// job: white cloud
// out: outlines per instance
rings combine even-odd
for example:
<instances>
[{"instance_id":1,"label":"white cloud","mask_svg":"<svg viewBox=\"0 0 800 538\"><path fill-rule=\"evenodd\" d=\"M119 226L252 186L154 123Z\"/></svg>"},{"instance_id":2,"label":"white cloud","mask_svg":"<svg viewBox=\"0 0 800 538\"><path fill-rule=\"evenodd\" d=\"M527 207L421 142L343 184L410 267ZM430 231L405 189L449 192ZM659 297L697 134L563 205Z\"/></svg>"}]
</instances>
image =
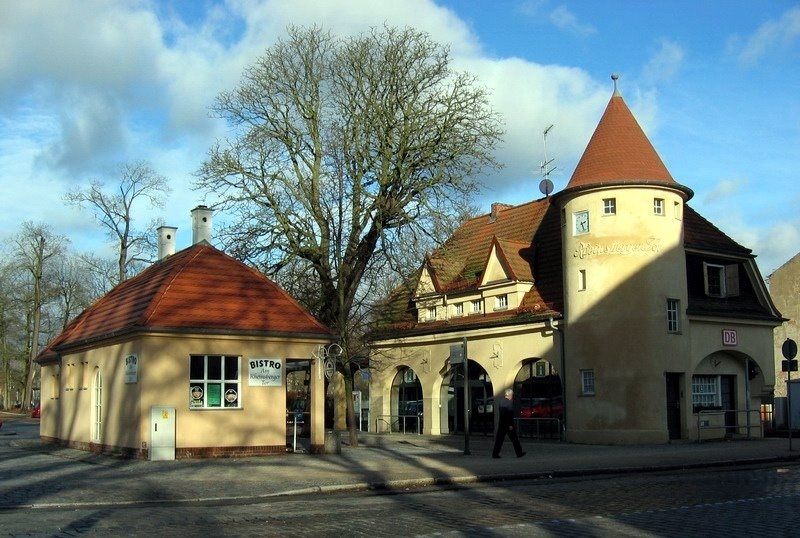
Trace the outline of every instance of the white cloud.
<instances>
[{"instance_id":1,"label":"white cloud","mask_svg":"<svg viewBox=\"0 0 800 538\"><path fill-rule=\"evenodd\" d=\"M773 47L780 45L786 46L790 45L800 37L800 7L793 7L788 10L777 20L770 20L764 23L752 34L748 37L732 36L729 41L729 48L737 55L739 60L743 65L752 66Z\"/></svg>"},{"instance_id":2,"label":"white cloud","mask_svg":"<svg viewBox=\"0 0 800 538\"><path fill-rule=\"evenodd\" d=\"M549 15L550 21L559 29L578 35L587 35L595 33L596 29L592 25L581 23L577 18L567 7L562 5L551 11Z\"/></svg>"},{"instance_id":3,"label":"white cloud","mask_svg":"<svg viewBox=\"0 0 800 538\"><path fill-rule=\"evenodd\" d=\"M684 49L676 43L669 40L664 39L659 42L659 49L653 54L644 67L643 72L643 76L646 83L650 84L654 84L671 80L679 70L683 62L685 55Z\"/></svg>"},{"instance_id":4,"label":"white cloud","mask_svg":"<svg viewBox=\"0 0 800 538\"><path fill-rule=\"evenodd\" d=\"M507 168L490 179L489 188L529 200L539 195L535 187L523 193L514 182L520 178L538 178L543 128L556 125L548 136L548 156L555 159L557 188L561 188L581 153L611 93L610 81L597 82L583 69L554 65L544 65L521 59L490 59L482 55L482 42L454 12L429 0L408 0L403 2L287 0L233 0L198 10L193 20L181 20L174 11L146 0L65 0L58 2L0 3L0 139L11 158L0 158L0 209L17 220L0 220L7 230L23 215L17 208L26 208L27 219L51 221L82 245L92 238L92 223L74 209L52 214L68 186L83 183L118 162L146 159L172 181L173 193L165 218L170 225L185 226L189 209L200 202L201 193L191 192L192 172L198 168L215 136L223 134L223 124L209 118L208 108L221 90L234 88L245 68L284 32L287 25L322 24L338 36L362 32L387 23L396 26L408 25L429 32L436 40L450 46L455 68L474 72L491 91L493 106L504 116L508 135L498 158ZM555 9L554 22L571 32L592 33L594 28L580 24L566 8ZM93 231L101 242L101 231Z\"/></svg>"},{"instance_id":5,"label":"white cloud","mask_svg":"<svg viewBox=\"0 0 800 538\"><path fill-rule=\"evenodd\" d=\"M723 203L733 197L741 193L747 185L747 181L740 178L733 178L719 181L711 190L707 191L703 197L703 203L710 204L708 205Z\"/></svg>"}]
</instances>

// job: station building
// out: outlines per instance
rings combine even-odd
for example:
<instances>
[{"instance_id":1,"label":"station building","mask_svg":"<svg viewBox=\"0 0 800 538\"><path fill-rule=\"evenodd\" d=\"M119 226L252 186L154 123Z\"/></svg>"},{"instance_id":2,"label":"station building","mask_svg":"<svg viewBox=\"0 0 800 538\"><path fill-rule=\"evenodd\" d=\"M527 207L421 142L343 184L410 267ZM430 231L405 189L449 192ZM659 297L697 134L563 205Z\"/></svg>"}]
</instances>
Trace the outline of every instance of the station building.
<instances>
[{"instance_id":1,"label":"station building","mask_svg":"<svg viewBox=\"0 0 800 538\"><path fill-rule=\"evenodd\" d=\"M465 221L443 246L425 259L411 287L392 296L387 314L371 337L371 430L407 430L436 435L465 430L492 432L498 402L506 388L514 388L515 411L523 434L549 431L572 443L664 443L671 440L763 435L760 407L771 403L774 388L773 329L783 320L771 300L751 251L733 240L687 205L694 192L674 179L616 89L565 189L521 205L492 204L491 212ZM461 359L466 348L466 383Z\"/></svg>"},{"instance_id":2,"label":"station building","mask_svg":"<svg viewBox=\"0 0 800 538\"><path fill-rule=\"evenodd\" d=\"M160 227L160 260L138 275L121 283L81 314L36 358L41 366L41 440L86 450L120 452L136 457L155 459L268 454L284 452L299 434L305 449L320 453L324 448L325 382L318 350L332 341L332 332L268 278L210 245L211 211L202 205L193 211L193 245L175 254L175 227Z\"/></svg>"}]
</instances>

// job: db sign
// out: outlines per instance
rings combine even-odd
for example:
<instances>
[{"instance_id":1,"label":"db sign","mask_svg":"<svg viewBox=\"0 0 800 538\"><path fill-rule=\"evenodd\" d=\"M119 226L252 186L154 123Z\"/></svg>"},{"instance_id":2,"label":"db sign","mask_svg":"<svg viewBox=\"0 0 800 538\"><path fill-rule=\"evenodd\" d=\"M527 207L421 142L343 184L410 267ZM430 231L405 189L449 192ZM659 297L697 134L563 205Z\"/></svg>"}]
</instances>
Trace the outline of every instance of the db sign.
<instances>
[{"instance_id":1,"label":"db sign","mask_svg":"<svg viewBox=\"0 0 800 538\"><path fill-rule=\"evenodd\" d=\"M722 332L722 341L724 346L738 346L738 339L736 330L728 329L724 329Z\"/></svg>"}]
</instances>

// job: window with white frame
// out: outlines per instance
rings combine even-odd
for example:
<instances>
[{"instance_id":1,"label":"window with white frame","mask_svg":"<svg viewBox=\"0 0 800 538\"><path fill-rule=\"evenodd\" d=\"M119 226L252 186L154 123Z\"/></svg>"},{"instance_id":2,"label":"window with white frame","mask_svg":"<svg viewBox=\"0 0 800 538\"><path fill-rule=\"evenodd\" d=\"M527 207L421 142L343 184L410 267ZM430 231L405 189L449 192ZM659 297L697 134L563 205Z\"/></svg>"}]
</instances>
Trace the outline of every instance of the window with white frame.
<instances>
[{"instance_id":1,"label":"window with white frame","mask_svg":"<svg viewBox=\"0 0 800 538\"><path fill-rule=\"evenodd\" d=\"M463 316L464 312L464 304L462 303L455 303L454 306L454 316Z\"/></svg>"},{"instance_id":2,"label":"window with white frame","mask_svg":"<svg viewBox=\"0 0 800 538\"><path fill-rule=\"evenodd\" d=\"M667 301L666 311L667 315L667 329L669 333L680 333L680 318L679 313L680 305L680 301L677 299L668 298Z\"/></svg>"},{"instance_id":3,"label":"window with white frame","mask_svg":"<svg viewBox=\"0 0 800 538\"><path fill-rule=\"evenodd\" d=\"M581 395L595 395L595 378L593 369L586 369L581 371Z\"/></svg>"},{"instance_id":4,"label":"window with white frame","mask_svg":"<svg viewBox=\"0 0 800 538\"><path fill-rule=\"evenodd\" d=\"M603 215L616 215L616 198L604 198L603 201Z\"/></svg>"},{"instance_id":5,"label":"window with white frame","mask_svg":"<svg viewBox=\"0 0 800 538\"><path fill-rule=\"evenodd\" d=\"M474 314L481 313L481 302L483 302L480 299L471 301L471 312Z\"/></svg>"},{"instance_id":6,"label":"window with white frame","mask_svg":"<svg viewBox=\"0 0 800 538\"><path fill-rule=\"evenodd\" d=\"M430 306L432 307L427 307L426 312L426 317L427 321L432 321L436 320L437 314L437 310L435 306Z\"/></svg>"},{"instance_id":7,"label":"window with white frame","mask_svg":"<svg viewBox=\"0 0 800 538\"><path fill-rule=\"evenodd\" d=\"M709 375L698 375L692 377L692 403L695 410L706 407L720 407L719 376Z\"/></svg>"},{"instance_id":8,"label":"window with white frame","mask_svg":"<svg viewBox=\"0 0 800 538\"><path fill-rule=\"evenodd\" d=\"M655 215L663 216L665 213L664 202L664 198L654 198L653 203L653 211Z\"/></svg>"},{"instance_id":9,"label":"window with white frame","mask_svg":"<svg viewBox=\"0 0 800 538\"><path fill-rule=\"evenodd\" d=\"M739 276L737 264L724 265L712 264L704 262L704 284L706 296L715 297L730 297L739 295Z\"/></svg>"},{"instance_id":10,"label":"window with white frame","mask_svg":"<svg viewBox=\"0 0 800 538\"><path fill-rule=\"evenodd\" d=\"M189 386L190 408L194 409L241 408L241 393L240 356L210 355L191 355L190 360L190 375Z\"/></svg>"},{"instance_id":11,"label":"window with white frame","mask_svg":"<svg viewBox=\"0 0 800 538\"><path fill-rule=\"evenodd\" d=\"M503 294L495 297L495 310L506 310L508 307L508 298L507 294Z\"/></svg>"}]
</instances>

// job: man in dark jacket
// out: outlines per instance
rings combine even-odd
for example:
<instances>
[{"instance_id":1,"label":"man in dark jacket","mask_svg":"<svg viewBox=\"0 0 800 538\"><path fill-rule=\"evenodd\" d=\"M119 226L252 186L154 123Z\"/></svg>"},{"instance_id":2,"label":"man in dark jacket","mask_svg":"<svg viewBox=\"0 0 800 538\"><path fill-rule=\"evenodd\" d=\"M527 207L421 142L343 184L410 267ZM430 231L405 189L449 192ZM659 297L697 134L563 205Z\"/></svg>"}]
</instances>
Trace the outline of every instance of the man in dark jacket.
<instances>
[{"instance_id":1,"label":"man in dark jacket","mask_svg":"<svg viewBox=\"0 0 800 538\"><path fill-rule=\"evenodd\" d=\"M523 456L527 453L523 451L519 441L514 422L513 399L513 389L505 389L504 398L500 401L499 408L499 421L492 456L494 458L500 458L500 451L506 435L510 438L516 454L518 458Z\"/></svg>"}]
</instances>

